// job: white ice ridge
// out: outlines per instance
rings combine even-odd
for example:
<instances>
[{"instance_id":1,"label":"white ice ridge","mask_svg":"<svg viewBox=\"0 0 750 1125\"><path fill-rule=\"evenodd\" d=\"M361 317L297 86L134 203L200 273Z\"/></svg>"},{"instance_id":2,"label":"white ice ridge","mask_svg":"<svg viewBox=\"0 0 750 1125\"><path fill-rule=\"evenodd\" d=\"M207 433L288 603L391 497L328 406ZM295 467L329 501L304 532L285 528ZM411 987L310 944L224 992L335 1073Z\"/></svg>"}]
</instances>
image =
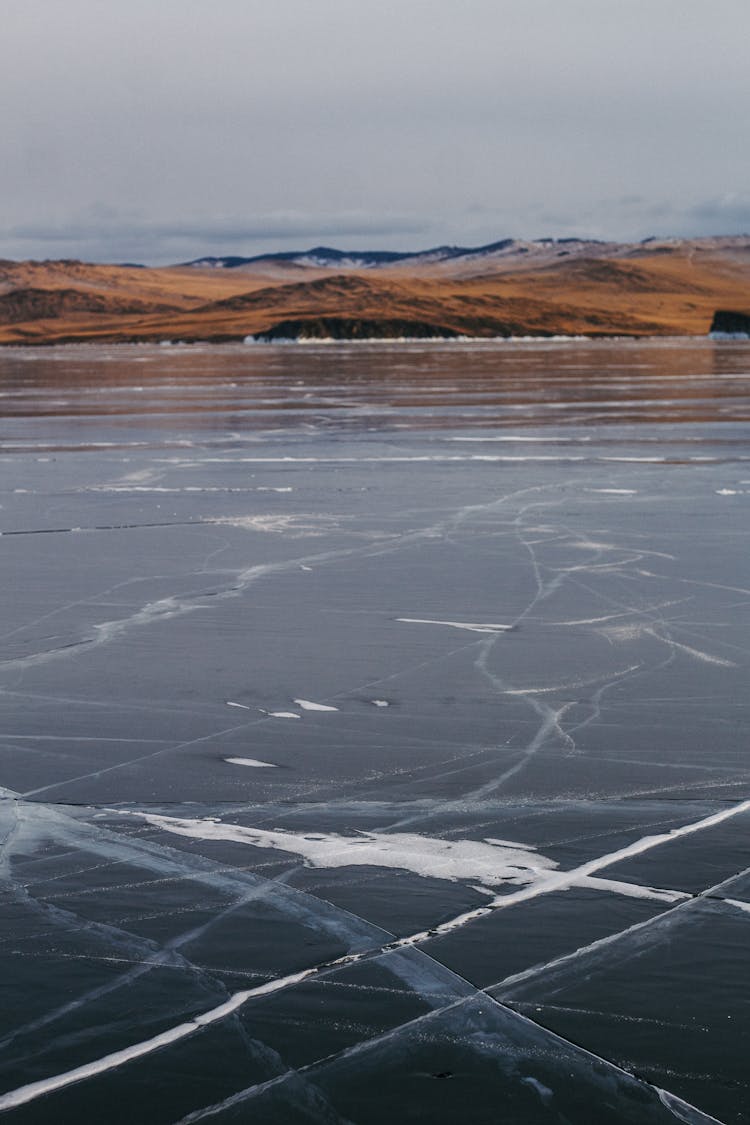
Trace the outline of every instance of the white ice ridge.
<instances>
[{"instance_id":1,"label":"white ice ridge","mask_svg":"<svg viewBox=\"0 0 750 1125\"><path fill-rule=\"evenodd\" d=\"M277 768L274 764L250 758L240 757L228 757L224 759L226 763L239 766L261 768Z\"/></svg>"},{"instance_id":2,"label":"white ice ridge","mask_svg":"<svg viewBox=\"0 0 750 1125\"><path fill-rule=\"evenodd\" d=\"M226 1001L203 1014L152 1037L63 1073L25 1085L0 1096L0 1112L31 1102L44 1095L106 1072L179 1041L232 1014L251 999L279 991L336 967L358 962L372 955L373 949L342 956L337 959L261 985L234 993ZM490 904L464 913L430 931L422 931L393 941L383 948L388 950L418 945L436 935L451 932L496 909L505 908L547 893L569 889L607 866L650 850L660 845L713 826L750 810L750 799L697 821L658 835L644 837L617 851L594 859L569 871L554 871L542 876L529 886L494 898ZM198 821L181 822L172 818L154 817L150 814L140 814L147 820L208 826L206 822Z\"/></svg>"},{"instance_id":3,"label":"white ice ridge","mask_svg":"<svg viewBox=\"0 0 750 1125\"><path fill-rule=\"evenodd\" d=\"M403 623L426 624L445 626L481 633L494 633L512 630L513 626L508 624L488 623L477 623L427 619L415 619L404 617L400 617L395 620Z\"/></svg>"},{"instance_id":4,"label":"white ice ridge","mask_svg":"<svg viewBox=\"0 0 750 1125\"><path fill-rule=\"evenodd\" d=\"M585 886L590 877L612 865L641 854L674 840L714 826L736 816L750 811L750 799L724 809L700 820L660 834L644 837L614 852L595 858L571 870L555 871L542 877L532 884L517 891L497 896L490 904L465 913L438 926L431 932L426 931L400 940L404 943L416 944L426 940L430 936L448 933L463 926L495 909L504 909L548 893L564 891L576 886Z\"/></svg>"},{"instance_id":5,"label":"white ice ridge","mask_svg":"<svg viewBox=\"0 0 750 1125\"><path fill-rule=\"evenodd\" d=\"M505 435L457 436L452 436L446 439L455 442L518 442L550 444L571 443L578 444L582 442L588 442L592 439L588 436L576 437L563 437L556 434L552 437L544 436L532 436L511 434Z\"/></svg>"},{"instance_id":6,"label":"white ice ridge","mask_svg":"<svg viewBox=\"0 0 750 1125\"><path fill-rule=\"evenodd\" d=\"M723 1125L722 1122L668 1091L655 1086L656 1093L663 1105L672 1112L676 1119L684 1122L688 1125L709 1125L713 1123L717 1125Z\"/></svg>"},{"instance_id":7,"label":"white ice ridge","mask_svg":"<svg viewBox=\"0 0 750 1125\"><path fill-rule=\"evenodd\" d=\"M257 486L253 487L203 486L191 486L171 487L151 485L117 484L110 485L101 484L82 487L80 491L86 492L109 493L151 493L174 494L194 493L215 494L262 492L289 493L293 491L292 487ZM27 492L27 489L14 489L14 492Z\"/></svg>"},{"instance_id":8,"label":"white ice ridge","mask_svg":"<svg viewBox=\"0 0 750 1125\"><path fill-rule=\"evenodd\" d=\"M224 1003L188 1021L171 1028L151 1038L137 1043L61 1074L25 1085L0 1096L0 1112L26 1104L40 1097L80 1081L94 1077L177 1042L230 1015L244 1005L250 998L269 994L302 981L319 970L309 969L250 989L235 993ZM343 965L349 958L343 957L339 960Z\"/></svg>"},{"instance_id":9,"label":"white ice ridge","mask_svg":"<svg viewBox=\"0 0 750 1125\"><path fill-rule=\"evenodd\" d=\"M300 706L303 710L325 712L334 712L339 710L337 707L318 703L303 699L296 698L292 701Z\"/></svg>"},{"instance_id":10,"label":"white ice ridge","mask_svg":"<svg viewBox=\"0 0 750 1125\"><path fill-rule=\"evenodd\" d=\"M415 834L362 832L347 837L339 834L260 829L207 820L170 818L154 814L143 814L144 819L152 826L181 835L201 839L222 840L281 851L302 856L311 867L330 868L360 865L405 870L424 877L455 881L465 878L491 888L507 882L523 886L556 867L557 863L524 844L488 838L482 841L462 840L447 840Z\"/></svg>"},{"instance_id":11,"label":"white ice ridge","mask_svg":"<svg viewBox=\"0 0 750 1125\"><path fill-rule=\"evenodd\" d=\"M656 464L668 463L670 459L665 456L642 456L538 455L472 454L467 455L432 454L424 455L341 457L291 456L263 457L242 457L234 459L215 457L201 458L201 464L237 464L241 463L264 464L314 463L319 464L418 463L475 462L498 463L540 462L555 463L585 462L604 463L633 463ZM718 464L721 458L706 456L688 456L680 460L689 463ZM733 460L743 462L750 460L750 456L738 455Z\"/></svg>"},{"instance_id":12,"label":"white ice ridge","mask_svg":"<svg viewBox=\"0 0 750 1125\"><path fill-rule=\"evenodd\" d=\"M618 880L612 880L591 876L584 879L581 884L591 889L609 892L635 898L639 898L674 903L690 899L693 896L685 892L667 889L650 887L625 882Z\"/></svg>"}]
</instances>

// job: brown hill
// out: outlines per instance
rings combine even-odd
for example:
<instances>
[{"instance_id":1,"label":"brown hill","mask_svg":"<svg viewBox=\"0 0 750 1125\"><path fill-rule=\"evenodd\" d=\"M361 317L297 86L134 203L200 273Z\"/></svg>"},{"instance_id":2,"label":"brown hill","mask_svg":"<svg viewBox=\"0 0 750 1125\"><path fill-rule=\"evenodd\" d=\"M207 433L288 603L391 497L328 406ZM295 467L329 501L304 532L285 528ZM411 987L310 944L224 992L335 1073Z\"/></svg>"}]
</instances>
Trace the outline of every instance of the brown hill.
<instances>
[{"instance_id":1,"label":"brown hill","mask_svg":"<svg viewBox=\"0 0 750 1125\"><path fill-rule=\"evenodd\" d=\"M415 334L462 335L484 337L516 335L706 335L717 309L750 309L750 238L709 239L631 245L580 243L499 244L497 252L466 254L447 260L431 260L429 256L364 269L265 260L235 268L183 266L153 269L68 262L0 262L0 344L37 344L81 341L186 340L238 340L252 334L279 334L279 325L295 325L296 334L319 335L335 322L335 336L406 334L411 324Z\"/></svg>"},{"instance_id":2,"label":"brown hill","mask_svg":"<svg viewBox=\"0 0 750 1125\"><path fill-rule=\"evenodd\" d=\"M0 295L0 324L24 323L29 321L65 317L82 313L94 314L113 313L124 315L140 315L151 312L169 313L175 310L173 305L155 305L147 301L106 296L95 292L75 289L48 289L27 287L12 290Z\"/></svg>"}]
</instances>

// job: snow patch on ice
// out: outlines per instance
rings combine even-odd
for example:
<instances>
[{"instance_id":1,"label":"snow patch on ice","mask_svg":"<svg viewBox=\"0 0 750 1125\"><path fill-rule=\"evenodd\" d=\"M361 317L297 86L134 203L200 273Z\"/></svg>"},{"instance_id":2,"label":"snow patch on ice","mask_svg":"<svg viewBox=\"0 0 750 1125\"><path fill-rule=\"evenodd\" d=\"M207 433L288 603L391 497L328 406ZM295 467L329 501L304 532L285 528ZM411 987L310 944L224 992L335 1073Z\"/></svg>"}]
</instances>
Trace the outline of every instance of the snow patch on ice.
<instances>
[{"instance_id":1,"label":"snow patch on ice","mask_svg":"<svg viewBox=\"0 0 750 1125\"><path fill-rule=\"evenodd\" d=\"M257 768L277 768L274 764L250 758L238 757L229 757L224 759L225 762L232 765Z\"/></svg>"},{"instance_id":2,"label":"snow patch on ice","mask_svg":"<svg viewBox=\"0 0 750 1125\"><path fill-rule=\"evenodd\" d=\"M296 698L293 701L304 710L322 712L335 712L339 710L337 707L328 705L320 704L312 701Z\"/></svg>"},{"instance_id":3,"label":"snow patch on ice","mask_svg":"<svg viewBox=\"0 0 750 1125\"><path fill-rule=\"evenodd\" d=\"M166 817L154 814L139 814L151 825L179 835L200 839L221 840L281 851L302 856L311 867L332 868L351 866L368 866L407 870L423 877L450 881L471 880L488 887L496 887L505 883L525 886L557 867L556 861L541 855L531 846L488 838L482 841L462 840L447 840L415 834L364 832L349 836L332 833L298 833L285 830L270 830L192 819Z\"/></svg>"}]
</instances>

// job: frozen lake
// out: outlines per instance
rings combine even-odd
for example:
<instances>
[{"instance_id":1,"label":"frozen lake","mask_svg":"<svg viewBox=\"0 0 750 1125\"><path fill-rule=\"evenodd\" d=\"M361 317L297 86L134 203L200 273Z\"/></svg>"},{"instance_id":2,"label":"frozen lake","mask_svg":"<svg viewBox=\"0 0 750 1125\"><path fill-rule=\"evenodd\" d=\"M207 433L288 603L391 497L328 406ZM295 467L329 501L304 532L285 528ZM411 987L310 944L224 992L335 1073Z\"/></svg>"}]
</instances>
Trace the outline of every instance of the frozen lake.
<instances>
[{"instance_id":1,"label":"frozen lake","mask_svg":"<svg viewBox=\"0 0 750 1125\"><path fill-rule=\"evenodd\" d=\"M0 553L3 597L0 708L3 1005L0 1015L0 1109L9 1123L334 1125L749 1122L747 1039L750 1021L750 779L748 707L750 343L687 341L317 346L78 347L0 351Z\"/></svg>"}]
</instances>

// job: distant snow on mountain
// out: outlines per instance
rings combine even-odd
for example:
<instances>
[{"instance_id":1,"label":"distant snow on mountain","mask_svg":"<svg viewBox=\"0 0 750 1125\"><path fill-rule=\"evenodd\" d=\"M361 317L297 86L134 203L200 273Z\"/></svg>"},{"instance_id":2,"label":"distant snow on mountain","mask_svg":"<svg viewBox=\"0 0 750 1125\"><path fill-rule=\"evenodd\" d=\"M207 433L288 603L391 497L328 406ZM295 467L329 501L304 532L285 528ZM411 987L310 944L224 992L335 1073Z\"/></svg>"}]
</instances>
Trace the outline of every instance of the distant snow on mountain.
<instances>
[{"instance_id":1,"label":"distant snow on mountain","mask_svg":"<svg viewBox=\"0 0 750 1125\"><path fill-rule=\"evenodd\" d=\"M382 251L342 251L335 248L320 246L307 250L270 253L250 257L232 256L203 257L181 264L185 266L197 268L231 269L260 264L286 264L304 267L346 269L369 269L406 263L414 266L431 265L445 261L474 260L485 258L530 255L534 257L547 256L556 251L562 256L606 248L610 250L618 245L589 239L547 238L529 241L507 238L479 247L469 247L442 245L422 251L410 252Z\"/></svg>"}]
</instances>

